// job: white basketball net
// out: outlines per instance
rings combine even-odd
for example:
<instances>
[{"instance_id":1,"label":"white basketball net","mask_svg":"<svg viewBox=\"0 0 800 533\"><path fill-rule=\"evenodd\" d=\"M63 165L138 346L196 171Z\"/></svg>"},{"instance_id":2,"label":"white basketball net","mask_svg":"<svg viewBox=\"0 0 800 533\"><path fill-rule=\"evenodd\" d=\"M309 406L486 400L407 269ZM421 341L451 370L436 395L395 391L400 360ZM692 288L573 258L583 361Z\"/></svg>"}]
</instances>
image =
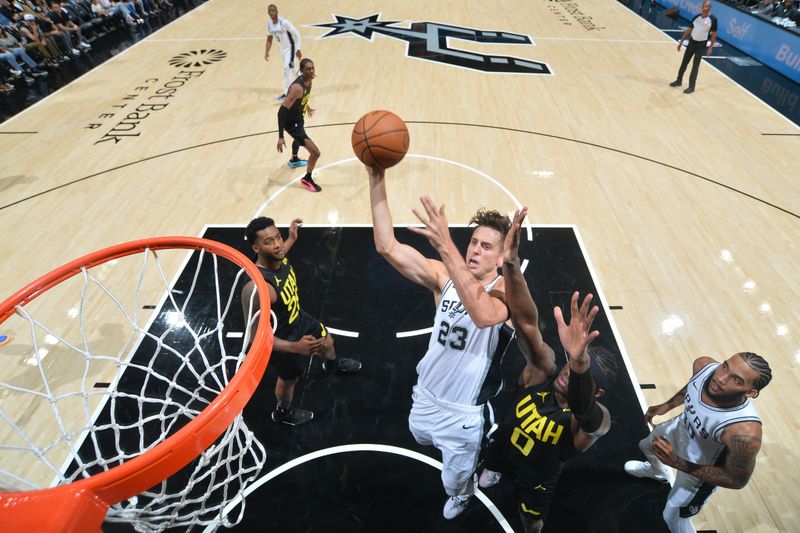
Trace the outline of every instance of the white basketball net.
<instances>
[{"instance_id":1,"label":"white basketball net","mask_svg":"<svg viewBox=\"0 0 800 533\"><path fill-rule=\"evenodd\" d=\"M230 310L239 310L241 283L249 279L238 266L204 250L193 252L188 260L186 250L147 251L99 265L57 285L23 307L3 324L3 333L14 331L15 343L2 349L6 368L19 370L2 373L0 393L0 490L33 490L67 483L108 470L148 451L193 419L220 393L244 360L252 321L252 310L246 323L229 318ZM242 519L244 507L243 489L257 477L266 460L266 450L245 425L241 413L213 445L181 471L146 492L110 507L106 521L132 523L138 531L153 532L175 527L234 525ZM243 502L229 519L221 514L222 508L234 498ZM171 284L166 273L171 265L177 273L183 261L186 273ZM57 299L59 310L41 301ZM160 296L162 305L151 306Z\"/></svg>"}]
</instances>

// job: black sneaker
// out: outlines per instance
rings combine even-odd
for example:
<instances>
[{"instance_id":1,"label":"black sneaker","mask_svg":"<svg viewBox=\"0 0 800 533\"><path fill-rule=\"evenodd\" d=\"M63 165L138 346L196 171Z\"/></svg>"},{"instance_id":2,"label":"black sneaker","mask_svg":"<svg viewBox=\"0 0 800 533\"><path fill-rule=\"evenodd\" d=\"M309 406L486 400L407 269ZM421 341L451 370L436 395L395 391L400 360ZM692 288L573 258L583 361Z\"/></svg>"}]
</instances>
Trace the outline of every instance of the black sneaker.
<instances>
[{"instance_id":1,"label":"black sneaker","mask_svg":"<svg viewBox=\"0 0 800 533\"><path fill-rule=\"evenodd\" d=\"M668 85L671 87L679 87L682 83L681 81L677 80L675 80Z\"/></svg>"},{"instance_id":2,"label":"black sneaker","mask_svg":"<svg viewBox=\"0 0 800 533\"><path fill-rule=\"evenodd\" d=\"M322 365L324 370L330 372L334 372L345 375L349 374L353 374L359 371L362 366L361 362L351 358L343 357L337 357L336 359L330 360L325 360Z\"/></svg>"},{"instance_id":3,"label":"black sneaker","mask_svg":"<svg viewBox=\"0 0 800 533\"><path fill-rule=\"evenodd\" d=\"M693 93L695 89L694 88L694 87L689 86L691 87L687 87L683 92L686 94L690 94Z\"/></svg>"},{"instance_id":4,"label":"black sneaker","mask_svg":"<svg viewBox=\"0 0 800 533\"><path fill-rule=\"evenodd\" d=\"M322 187L315 183L312 177L305 177L300 180L300 182L302 185L312 192L320 192Z\"/></svg>"},{"instance_id":5,"label":"black sneaker","mask_svg":"<svg viewBox=\"0 0 800 533\"><path fill-rule=\"evenodd\" d=\"M291 426L298 426L306 423L313 419L313 413L312 411L299 408L290 408L286 409L282 408L276 408L271 415L272 420L277 423L282 423Z\"/></svg>"}]
</instances>

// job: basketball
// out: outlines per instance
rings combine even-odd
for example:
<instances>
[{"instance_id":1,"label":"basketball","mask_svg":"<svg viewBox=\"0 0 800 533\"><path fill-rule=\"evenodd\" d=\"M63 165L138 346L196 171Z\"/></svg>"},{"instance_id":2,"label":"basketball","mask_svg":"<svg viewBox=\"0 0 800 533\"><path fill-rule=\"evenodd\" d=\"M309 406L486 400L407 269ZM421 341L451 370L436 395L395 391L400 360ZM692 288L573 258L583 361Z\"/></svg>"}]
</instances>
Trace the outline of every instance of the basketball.
<instances>
[{"instance_id":1,"label":"basketball","mask_svg":"<svg viewBox=\"0 0 800 533\"><path fill-rule=\"evenodd\" d=\"M384 110L375 110L366 114L359 119L354 128L351 137L353 150L360 161L371 167L380 167L385 169L394 166L402 160L409 148L409 133L403 120L392 112Z\"/></svg>"}]
</instances>

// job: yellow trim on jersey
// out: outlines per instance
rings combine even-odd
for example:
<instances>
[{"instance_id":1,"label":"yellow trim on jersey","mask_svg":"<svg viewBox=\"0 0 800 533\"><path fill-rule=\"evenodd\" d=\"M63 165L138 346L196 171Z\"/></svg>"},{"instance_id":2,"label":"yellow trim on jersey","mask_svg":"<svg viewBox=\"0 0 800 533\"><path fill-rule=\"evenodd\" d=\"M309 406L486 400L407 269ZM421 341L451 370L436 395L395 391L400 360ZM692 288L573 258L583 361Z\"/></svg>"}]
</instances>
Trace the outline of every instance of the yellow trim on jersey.
<instances>
[{"instance_id":1,"label":"yellow trim on jersey","mask_svg":"<svg viewBox=\"0 0 800 533\"><path fill-rule=\"evenodd\" d=\"M537 516L541 516L541 513L536 511L532 509L528 509L524 503L521 503L521 508L524 513L533 514L531 515Z\"/></svg>"}]
</instances>

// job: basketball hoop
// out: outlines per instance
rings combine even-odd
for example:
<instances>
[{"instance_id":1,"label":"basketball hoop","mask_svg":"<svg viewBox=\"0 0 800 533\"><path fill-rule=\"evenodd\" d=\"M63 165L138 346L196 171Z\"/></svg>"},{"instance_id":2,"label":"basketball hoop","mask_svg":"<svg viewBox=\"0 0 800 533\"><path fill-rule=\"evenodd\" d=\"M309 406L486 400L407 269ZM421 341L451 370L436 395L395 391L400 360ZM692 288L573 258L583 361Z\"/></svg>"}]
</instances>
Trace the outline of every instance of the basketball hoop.
<instances>
[{"instance_id":1,"label":"basketball hoop","mask_svg":"<svg viewBox=\"0 0 800 533\"><path fill-rule=\"evenodd\" d=\"M257 267L239 251L218 242L192 237L160 237L121 244L79 258L34 281L0 304L0 324L30 331L31 352L20 356L23 377L0 378L0 492L0 523L4 532L59 531L99 531L104 520L132 523L138 531L162 531L168 527L200 525L229 526L241 519L244 507L230 523L220 510L256 478L267 457L264 449L243 422L242 411L260 381L274 343L269 321L260 321L254 335L251 331L257 309L270 310L267 286ZM231 309L238 309L241 282L252 280L257 288L244 315L244 334L225 332ZM79 291L79 304L68 311L69 318L38 303L51 293L63 308L64 295L71 287ZM38 402L53 416L49 423L25 428L30 418L22 412ZM35 459L42 464L38 479L55 477L48 485L15 468ZM199 328L187 323L188 316L211 307L212 299L216 306ZM162 299L149 319L140 312L149 293ZM183 258L183 274L170 283L164 267L173 258L177 268ZM92 383L102 369L114 371L111 383ZM53 367L61 364L78 377L53 376ZM213 268L214 288L206 294L204 282ZM112 280L111 271L137 273ZM179 317L172 323L160 319L167 312ZM15 346L27 348L17 330ZM36 319L33 312L55 318ZM32 377L39 377L41 382L31 386ZM131 306L122 297L132 298Z\"/></svg>"}]
</instances>

